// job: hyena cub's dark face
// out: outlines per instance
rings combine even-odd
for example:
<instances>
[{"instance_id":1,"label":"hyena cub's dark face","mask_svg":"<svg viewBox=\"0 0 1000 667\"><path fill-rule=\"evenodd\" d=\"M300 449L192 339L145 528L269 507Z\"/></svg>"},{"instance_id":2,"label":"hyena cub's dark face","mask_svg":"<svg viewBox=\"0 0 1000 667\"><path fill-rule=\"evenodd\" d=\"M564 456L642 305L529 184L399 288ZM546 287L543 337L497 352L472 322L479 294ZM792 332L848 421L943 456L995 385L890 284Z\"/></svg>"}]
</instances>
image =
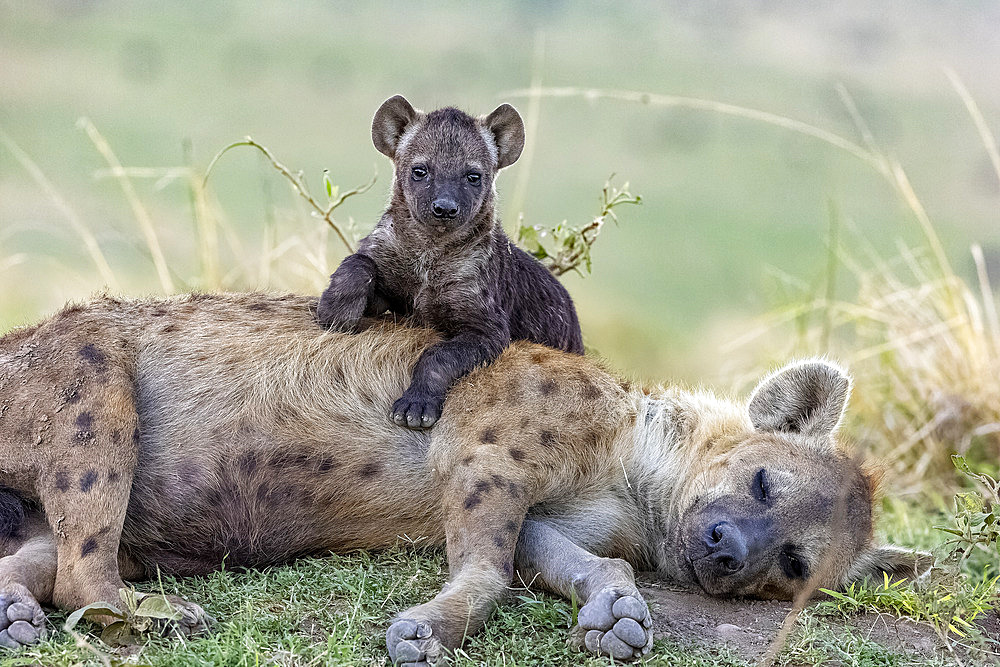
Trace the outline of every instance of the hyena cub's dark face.
<instances>
[{"instance_id":1,"label":"hyena cub's dark face","mask_svg":"<svg viewBox=\"0 0 1000 667\"><path fill-rule=\"evenodd\" d=\"M376 149L393 159L395 171L394 195L401 194L412 218L425 230L441 235L464 228L482 211L489 215L492 223L492 210L484 211L484 205L492 209L493 182L498 170L511 164L519 157L524 143L524 124L515 109L505 103L485 117L474 118L457 109L445 108L427 114L416 110L401 96L394 96L380 107L373 120L372 135Z\"/></svg>"},{"instance_id":2,"label":"hyena cub's dark face","mask_svg":"<svg viewBox=\"0 0 1000 667\"><path fill-rule=\"evenodd\" d=\"M749 416L755 430L742 434L732 434L704 464L690 485L676 544L670 545L673 563L682 576L712 595L790 599L807 586L833 588L870 576L914 577L930 567L930 556L893 547L872 545L872 521L875 480L867 470L838 447L834 438L849 392L849 379L838 367L820 361L790 366L762 382L749 403Z\"/></svg>"}]
</instances>

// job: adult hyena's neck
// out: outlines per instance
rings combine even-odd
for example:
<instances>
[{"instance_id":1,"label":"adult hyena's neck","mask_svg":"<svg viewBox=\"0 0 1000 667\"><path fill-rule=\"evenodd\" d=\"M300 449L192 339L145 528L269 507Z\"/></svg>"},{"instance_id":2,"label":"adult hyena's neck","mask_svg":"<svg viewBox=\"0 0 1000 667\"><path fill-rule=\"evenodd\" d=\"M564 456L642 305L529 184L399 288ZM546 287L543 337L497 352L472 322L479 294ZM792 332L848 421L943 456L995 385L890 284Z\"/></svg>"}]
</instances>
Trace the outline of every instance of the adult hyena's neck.
<instances>
[{"instance_id":1,"label":"adult hyena's neck","mask_svg":"<svg viewBox=\"0 0 1000 667\"><path fill-rule=\"evenodd\" d=\"M743 428L747 420L743 406L705 392L689 392L676 388L658 389L639 398L636 423L627 446L632 447L625 466L629 490L646 527L645 544L655 544L669 538L677 526L697 487L703 471L715 454L716 444L727 439L719 437Z\"/></svg>"}]
</instances>

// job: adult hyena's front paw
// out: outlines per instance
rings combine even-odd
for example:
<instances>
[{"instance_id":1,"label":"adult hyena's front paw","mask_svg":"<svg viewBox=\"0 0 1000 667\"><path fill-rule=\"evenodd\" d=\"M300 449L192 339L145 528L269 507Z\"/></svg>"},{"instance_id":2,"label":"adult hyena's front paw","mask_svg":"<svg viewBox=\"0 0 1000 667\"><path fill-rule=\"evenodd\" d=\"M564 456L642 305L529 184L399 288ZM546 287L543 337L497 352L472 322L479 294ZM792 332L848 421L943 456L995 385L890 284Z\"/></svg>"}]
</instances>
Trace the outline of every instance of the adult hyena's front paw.
<instances>
[{"instance_id":1,"label":"adult hyena's front paw","mask_svg":"<svg viewBox=\"0 0 1000 667\"><path fill-rule=\"evenodd\" d=\"M433 631L430 625L424 621L403 618L395 621L389 628L386 635L386 643L390 659L393 663L407 667L426 667L437 663L443 655L443 647L440 641L433 636Z\"/></svg>"},{"instance_id":2,"label":"adult hyena's front paw","mask_svg":"<svg viewBox=\"0 0 1000 667\"><path fill-rule=\"evenodd\" d=\"M411 388L404 392L403 396L395 402L392 409L391 418L396 425L418 430L430 428L440 417L444 400L444 396L422 393Z\"/></svg>"},{"instance_id":3,"label":"adult hyena's front paw","mask_svg":"<svg viewBox=\"0 0 1000 667\"><path fill-rule=\"evenodd\" d=\"M579 611L577 635L582 635L582 644L589 652L623 661L639 658L649 652L653 644L652 621L648 606L636 591L630 593L610 588L601 591L590 599Z\"/></svg>"},{"instance_id":4,"label":"adult hyena's front paw","mask_svg":"<svg viewBox=\"0 0 1000 667\"><path fill-rule=\"evenodd\" d=\"M22 585L10 584L0 588L0 646L9 649L17 649L40 641L45 635L45 616L40 606L28 590Z\"/></svg>"}]
</instances>

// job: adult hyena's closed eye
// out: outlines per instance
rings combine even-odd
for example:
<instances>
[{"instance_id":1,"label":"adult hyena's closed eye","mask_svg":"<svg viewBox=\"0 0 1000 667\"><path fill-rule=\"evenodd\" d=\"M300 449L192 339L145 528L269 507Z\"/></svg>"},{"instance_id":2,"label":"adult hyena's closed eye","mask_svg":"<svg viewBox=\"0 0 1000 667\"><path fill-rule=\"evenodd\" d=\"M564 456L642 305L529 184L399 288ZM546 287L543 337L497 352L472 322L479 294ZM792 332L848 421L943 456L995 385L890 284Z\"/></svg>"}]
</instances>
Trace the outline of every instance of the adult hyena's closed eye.
<instances>
[{"instance_id":1,"label":"adult hyena's closed eye","mask_svg":"<svg viewBox=\"0 0 1000 667\"><path fill-rule=\"evenodd\" d=\"M499 170L517 161L525 141L522 119L510 105L502 105L485 117L474 118L452 107L426 113L415 110L404 98L397 96L386 101L373 117L372 136L377 149L392 159L395 173L390 204L372 233L361 242L358 252L346 258L333 275L318 304L318 320L331 330L355 332L360 319L389 311L413 317L417 324L437 330L445 338L417 359L410 385L394 403L391 415L396 424L419 430L432 426L440 416L446 392L459 379L478 366L492 362L512 340L527 340L582 355L583 348L578 319L569 294L543 266L509 241L495 212L494 180Z\"/></svg>"}]
</instances>

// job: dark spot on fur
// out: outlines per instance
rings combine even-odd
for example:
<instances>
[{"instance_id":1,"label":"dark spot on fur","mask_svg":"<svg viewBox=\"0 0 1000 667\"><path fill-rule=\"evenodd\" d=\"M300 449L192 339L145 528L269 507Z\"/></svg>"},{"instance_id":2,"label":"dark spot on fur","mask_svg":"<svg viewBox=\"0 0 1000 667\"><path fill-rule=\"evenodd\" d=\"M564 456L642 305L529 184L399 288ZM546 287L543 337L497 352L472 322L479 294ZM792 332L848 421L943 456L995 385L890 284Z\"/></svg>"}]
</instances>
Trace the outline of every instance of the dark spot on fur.
<instances>
[{"instance_id":1,"label":"dark spot on fur","mask_svg":"<svg viewBox=\"0 0 1000 667\"><path fill-rule=\"evenodd\" d=\"M80 400L81 396L79 391L75 387L71 387L66 389L62 392L63 399L66 404L71 405L76 403Z\"/></svg>"},{"instance_id":2,"label":"dark spot on fur","mask_svg":"<svg viewBox=\"0 0 1000 667\"><path fill-rule=\"evenodd\" d=\"M55 485L57 489L61 492L65 492L69 490L70 486L70 481L68 475L65 471L60 471L56 473L55 480Z\"/></svg>"},{"instance_id":3,"label":"dark spot on fur","mask_svg":"<svg viewBox=\"0 0 1000 667\"><path fill-rule=\"evenodd\" d=\"M474 459L474 457L470 455L471 456L466 456L461 459L461 463L464 465L467 465L471 464Z\"/></svg>"},{"instance_id":4,"label":"dark spot on fur","mask_svg":"<svg viewBox=\"0 0 1000 667\"><path fill-rule=\"evenodd\" d=\"M102 351L98 349L95 345L88 343L79 349L79 356L86 361L94 366L99 370L105 370L107 358Z\"/></svg>"},{"instance_id":5,"label":"dark spot on fur","mask_svg":"<svg viewBox=\"0 0 1000 667\"><path fill-rule=\"evenodd\" d=\"M510 448L509 451L510 456L516 461L521 461L525 460L526 456L525 452L521 449L517 448Z\"/></svg>"},{"instance_id":6,"label":"dark spot on fur","mask_svg":"<svg viewBox=\"0 0 1000 667\"><path fill-rule=\"evenodd\" d=\"M516 498L520 498L522 495L522 490L518 485L513 482L508 482L508 492L511 497Z\"/></svg>"},{"instance_id":7,"label":"dark spot on fur","mask_svg":"<svg viewBox=\"0 0 1000 667\"><path fill-rule=\"evenodd\" d=\"M492 474L491 478L496 488L501 488L507 484L507 480L499 474Z\"/></svg>"},{"instance_id":8,"label":"dark spot on fur","mask_svg":"<svg viewBox=\"0 0 1000 667\"><path fill-rule=\"evenodd\" d=\"M540 383L539 388L542 395L547 396L552 394L556 392L558 388L556 381L550 378L545 380Z\"/></svg>"},{"instance_id":9,"label":"dark spot on fur","mask_svg":"<svg viewBox=\"0 0 1000 667\"><path fill-rule=\"evenodd\" d=\"M259 463L259 456L257 452L253 451L247 451L240 455L237 461L238 466L242 475L248 476L253 474L257 470Z\"/></svg>"},{"instance_id":10,"label":"dark spot on fur","mask_svg":"<svg viewBox=\"0 0 1000 667\"><path fill-rule=\"evenodd\" d=\"M493 537L493 542L496 547L500 548L504 548L507 544L507 536L496 532Z\"/></svg>"},{"instance_id":11,"label":"dark spot on fur","mask_svg":"<svg viewBox=\"0 0 1000 667\"><path fill-rule=\"evenodd\" d=\"M527 427L530 422L530 421L528 417L522 417L521 421L520 422L520 427L523 429Z\"/></svg>"},{"instance_id":12,"label":"dark spot on fur","mask_svg":"<svg viewBox=\"0 0 1000 667\"><path fill-rule=\"evenodd\" d=\"M543 363L546 359L546 355L540 351L533 351L530 356L532 363L537 364Z\"/></svg>"},{"instance_id":13,"label":"dark spot on fur","mask_svg":"<svg viewBox=\"0 0 1000 667\"><path fill-rule=\"evenodd\" d=\"M272 309L271 305L265 302L257 302L249 304L248 308L250 310L262 312L270 312Z\"/></svg>"},{"instance_id":14,"label":"dark spot on fur","mask_svg":"<svg viewBox=\"0 0 1000 667\"><path fill-rule=\"evenodd\" d=\"M476 482L475 487L477 493L489 491L491 487L490 483L484 480L480 480Z\"/></svg>"},{"instance_id":15,"label":"dark spot on fur","mask_svg":"<svg viewBox=\"0 0 1000 667\"><path fill-rule=\"evenodd\" d=\"M164 307L157 307L150 313L154 317L162 317L168 314L169 311Z\"/></svg>"},{"instance_id":16,"label":"dark spot on fur","mask_svg":"<svg viewBox=\"0 0 1000 667\"><path fill-rule=\"evenodd\" d=\"M133 429L132 438L133 443L137 445L140 441L141 436L140 431L138 427Z\"/></svg>"},{"instance_id":17,"label":"dark spot on fur","mask_svg":"<svg viewBox=\"0 0 1000 667\"><path fill-rule=\"evenodd\" d=\"M513 577L513 565L512 561L508 560L502 563L501 568L505 576L509 578Z\"/></svg>"},{"instance_id":18,"label":"dark spot on fur","mask_svg":"<svg viewBox=\"0 0 1000 667\"><path fill-rule=\"evenodd\" d=\"M513 520L508 520L505 525L507 531L512 534L518 532L518 527L517 523Z\"/></svg>"},{"instance_id":19,"label":"dark spot on fur","mask_svg":"<svg viewBox=\"0 0 1000 667\"><path fill-rule=\"evenodd\" d=\"M160 334L168 334L176 332L179 328L174 324L167 324L160 329Z\"/></svg>"},{"instance_id":20,"label":"dark spot on fur","mask_svg":"<svg viewBox=\"0 0 1000 667\"><path fill-rule=\"evenodd\" d=\"M79 484L81 492L88 492L96 481L98 476L96 472L92 469L87 471L81 476Z\"/></svg>"},{"instance_id":21,"label":"dark spot on fur","mask_svg":"<svg viewBox=\"0 0 1000 667\"><path fill-rule=\"evenodd\" d=\"M113 484L117 483L121 478L120 474L115 470L111 469L107 474L108 483Z\"/></svg>"},{"instance_id":22,"label":"dark spot on fur","mask_svg":"<svg viewBox=\"0 0 1000 667\"><path fill-rule=\"evenodd\" d=\"M90 537L92 538L87 539L82 546L80 554L81 557L86 557L92 553L96 550L98 546L97 541L94 537Z\"/></svg>"},{"instance_id":23,"label":"dark spot on fur","mask_svg":"<svg viewBox=\"0 0 1000 667\"><path fill-rule=\"evenodd\" d=\"M480 494L475 492L469 494L466 498L464 502L464 510L470 510L480 504L482 500Z\"/></svg>"},{"instance_id":24,"label":"dark spot on fur","mask_svg":"<svg viewBox=\"0 0 1000 667\"><path fill-rule=\"evenodd\" d=\"M332 456L327 456L322 458L319 464L317 469L319 473L327 473L333 470L338 467L338 463Z\"/></svg>"},{"instance_id":25,"label":"dark spot on fur","mask_svg":"<svg viewBox=\"0 0 1000 667\"><path fill-rule=\"evenodd\" d=\"M485 428L480 434L479 439L481 443L488 444L492 444L496 443L497 439L497 434L495 428Z\"/></svg>"},{"instance_id":26,"label":"dark spot on fur","mask_svg":"<svg viewBox=\"0 0 1000 667\"><path fill-rule=\"evenodd\" d=\"M543 430L540 434L540 444L545 447L549 448L553 447L556 443L556 437L554 433L550 430Z\"/></svg>"},{"instance_id":27,"label":"dark spot on fur","mask_svg":"<svg viewBox=\"0 0 1000 667\"><path fill-rule=\"evenodd\" d=\"M369 478L381 473L381 464L374 462L365 464L358 469L358 474L364 478Z\"/></svg>"},{"instance_id":28,"label":"dark spot on fur","mask_svg":"<svg viewBox=\"0 0 1000 667\"><path fill-rule=\"evenodd\" d=\"M584 399L591 400L599 398L603 393L589 380L583 380L582 396Z\"/></svg>"}]
</instances>

